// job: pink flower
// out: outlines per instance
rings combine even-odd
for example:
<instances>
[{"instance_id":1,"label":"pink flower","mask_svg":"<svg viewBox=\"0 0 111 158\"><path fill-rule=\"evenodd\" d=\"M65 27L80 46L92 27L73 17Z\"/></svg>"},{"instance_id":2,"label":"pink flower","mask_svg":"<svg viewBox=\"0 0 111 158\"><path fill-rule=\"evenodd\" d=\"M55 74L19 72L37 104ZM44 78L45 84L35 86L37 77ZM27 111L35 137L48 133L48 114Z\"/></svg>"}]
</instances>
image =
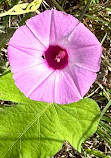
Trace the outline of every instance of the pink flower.
<instances>
[{"instance_id":1,"label":"pink flower","mask_svg":"<svg viewBox=\"0 0 111 158\"><path fill-rule=\"evenodd\" d=\"M72 16L60 11L54 10L48 10L28 20L24 26L18 28L9 42L8 53L9 60L15 83L20 90L28 97L33 100L39 101L43 101L52 103L55 102L59 104L65 104L77 101L83 98L96 78L96 73L100 68L100 63L102 50L101 45L93 33L86 28L85 26Z\"/></svg>"}]
</instances>

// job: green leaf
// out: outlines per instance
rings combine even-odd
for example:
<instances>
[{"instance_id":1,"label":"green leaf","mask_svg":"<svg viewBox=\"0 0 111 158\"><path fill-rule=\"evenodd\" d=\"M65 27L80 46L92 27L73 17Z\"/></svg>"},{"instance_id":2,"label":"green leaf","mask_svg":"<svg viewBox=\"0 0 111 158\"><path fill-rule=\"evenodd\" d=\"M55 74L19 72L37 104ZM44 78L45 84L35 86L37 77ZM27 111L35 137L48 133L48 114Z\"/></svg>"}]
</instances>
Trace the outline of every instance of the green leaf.
<instances>
[{"instance_id":1,"label":"green leaf","mask_svg":"<svg viewBox=\"0 0 111 158\"><path fill-rule=\"evenodd\" d=\"M3 74L0 78L0 100L9 101L10 101L18 103L25 103L30 102L30 99L26 98L22 92L17 88L13 79L12 78L12 74L9 68L7 71L3 73Z\"/></svg>"},{"instance_id":2,"label":"green leaf","mask_svg":"<svg viewBox=\"0 0 111 158\"><path fill-rule=\"evenodd\" d=\"M42 0L34 0L33 2L29 3L24 3L15 5L14 7L5 12L0 14L0 18L1 17L8 15L18 15L27 13L36 11L39 7L42 2Z\"/></svg>"},{"instance_id":3,"label":"green leaf","mask_svg":"<svg viewBox=\"0 0 111 158\"><path fill-rule=\"evenodd\" d=\"M83 99L81 101L67 105L63 105L51 104L39 102L32 101L31 103L23 104L19 104L15 106L2 108L0 114L0 150L1 158L20 157L22 154L22 158L27 158L27 156L31 158L45 158L49 156L53 156L60 148L65 140L69 141L73 146L73 147L79 151L81 151L81 143L84 141L96 131L98 125L99 117L99 109L97 105L93 100L89 99Z\"/></svg>"},{"instance_id":4,"label":"green leaf","mask_svg":"<svg viewBox=\"0 0 111 158\"><path fill-rule=\"evenodd\" d=\"M0 110L0 157L3 158L47 158L53 156L61 147L64 141L67 140L73 147L79 151L81 151L81 144L96 131L99 122L100 116L100 110L96 102L91 99L83 99L78 102L70 104L65 105L49 104L49 103L33 101L25 97L23 93L19 91L19 90L15 85L10 70L8 70L0 77L0 100L7 100L11 101L16 102L16 105L12 105L11 107L3 106Z\"/></svg>"}]
</instances>

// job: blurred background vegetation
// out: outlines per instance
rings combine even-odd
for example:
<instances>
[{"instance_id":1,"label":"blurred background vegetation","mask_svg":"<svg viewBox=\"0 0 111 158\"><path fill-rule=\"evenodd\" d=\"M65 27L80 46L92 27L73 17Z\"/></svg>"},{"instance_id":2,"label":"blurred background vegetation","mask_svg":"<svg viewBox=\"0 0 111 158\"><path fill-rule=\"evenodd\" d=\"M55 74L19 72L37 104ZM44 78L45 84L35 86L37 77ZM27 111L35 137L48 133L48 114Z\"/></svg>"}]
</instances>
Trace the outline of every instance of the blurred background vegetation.
<instances>
[{"instance_id":1,"label":"blurred background vegetation","mask_svg":"<svg viewBox=\"0 0 111 158\"><path fill-rule=\"evenodd\" d=\"M55 8L58 10L65 11L65 12L74 16L84 23L86 27L92 31L96 36L101 43L103 50L101 66L96 82L92 86L89 91L86 95L86 97L90 97L96 101L99 105L101 110L104 109L111 99L111 0L42 0L4 0L0 0L0 75L6 70L9 65L7 57L7 50L8 42L10 38L18 27L25 24L26 20L31 17L42 12L47 9ZM88 140L83 144L82 149L82 153L79 153L72 148L68 142L65 143L62 148L54 157L57 158L75 158L73 157L82 158L111 158L111 108L109 107L102 118L100 122L96 133ZM4 104L4 102L0 100L0 105ZM8 101L7 104L11 104Z\"/></svg>"}]
</instances>

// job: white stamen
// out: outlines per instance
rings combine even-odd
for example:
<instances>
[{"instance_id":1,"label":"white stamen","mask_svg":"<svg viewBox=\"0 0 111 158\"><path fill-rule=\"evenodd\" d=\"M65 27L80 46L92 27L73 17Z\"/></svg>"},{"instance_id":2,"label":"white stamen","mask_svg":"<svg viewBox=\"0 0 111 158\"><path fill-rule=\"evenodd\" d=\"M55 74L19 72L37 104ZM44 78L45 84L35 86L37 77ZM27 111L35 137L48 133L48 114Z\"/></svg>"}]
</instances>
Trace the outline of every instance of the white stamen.
<instances>
[{"instance_id":1,"label":"white stamen","mask_svg":"<svg viewBox=\"0 0 111 158\"><path fill-rule=\"evenodd\" d=\"M56 58L57 62L60 62L61 59L60 58Z\"/></svg>"}]
</instances>

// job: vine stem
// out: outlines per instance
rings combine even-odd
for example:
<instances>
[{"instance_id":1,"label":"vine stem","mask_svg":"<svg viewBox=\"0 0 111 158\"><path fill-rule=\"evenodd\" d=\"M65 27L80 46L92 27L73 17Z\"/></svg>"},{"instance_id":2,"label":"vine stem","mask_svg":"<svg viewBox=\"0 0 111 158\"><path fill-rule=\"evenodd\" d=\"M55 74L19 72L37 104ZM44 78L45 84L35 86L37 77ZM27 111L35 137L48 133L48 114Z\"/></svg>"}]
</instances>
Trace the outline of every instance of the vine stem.
<instances>
[{"instance_id":1,"label":"vine stem","mask_svg":"<svg viewBox=\"0 0 111 158\"><path fill-rule=\"evenodd\" d=\"M102 117L110 106L111 105L111 101L110 99L108 103L102 111L101 113L101 117Z\"/></svg>"}]
</instances>

